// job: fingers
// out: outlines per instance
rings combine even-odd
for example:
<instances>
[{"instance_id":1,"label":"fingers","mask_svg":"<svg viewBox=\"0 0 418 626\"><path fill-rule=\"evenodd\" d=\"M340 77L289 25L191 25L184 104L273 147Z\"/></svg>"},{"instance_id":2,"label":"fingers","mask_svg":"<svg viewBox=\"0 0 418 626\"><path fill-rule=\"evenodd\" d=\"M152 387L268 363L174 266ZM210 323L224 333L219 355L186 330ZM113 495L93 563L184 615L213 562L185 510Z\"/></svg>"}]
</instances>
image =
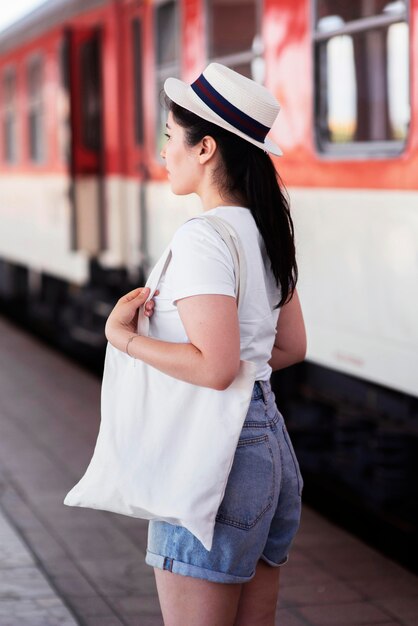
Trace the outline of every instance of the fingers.
<instances>
[{"instance_id":1,"label":"fingers","mask_svg":"<svg viewBox=\"0 0 418 626\"><path fill-rule=\"evenodd\" d=\"M154 311L155 301L152 299L146 303L144 310L144 313L147 317L151 317ZM154 294L154 296L155 296L159 294L159 290L156 290Z\"/></svg>"},{"instance_id":2,"label":"fingers","mask_svg":"<svg viewBox=\"0 0 418 626\"><path fill-rule=\"evenodd\" d=\"M144 310L144 314L149 317L153 314L154 310L154 306L155 304L153 300L150 300L150 301L146 303Z\"/></svg>"},{"instance_id":3,"label":"fingers","mask_svg":"<svg viewBox=\"0 0 418 626\"><path fill-rule=\"evenodd\" d=\"M131 291L126 294L119 299L119 303L124 303L133 302L136 298L139 306L143 304L149 296L150 290L148 287L138 287ZM145 304L144 313L147 317L151 317L154 311L155 301L152 299ZM154 297L160 294L159 290L155 290Z\"/></svg>"}]
</instances>

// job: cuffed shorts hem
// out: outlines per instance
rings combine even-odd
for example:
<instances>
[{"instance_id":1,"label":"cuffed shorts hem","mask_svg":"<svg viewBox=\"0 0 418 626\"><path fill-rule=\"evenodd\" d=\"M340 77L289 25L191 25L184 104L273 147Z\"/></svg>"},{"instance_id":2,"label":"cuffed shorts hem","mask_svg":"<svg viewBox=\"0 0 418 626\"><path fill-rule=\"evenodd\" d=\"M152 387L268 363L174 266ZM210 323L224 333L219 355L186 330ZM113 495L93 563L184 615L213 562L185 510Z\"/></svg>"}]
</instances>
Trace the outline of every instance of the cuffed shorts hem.
<instances>
[{"instance_id":1,"label":"cuffed shorts hem","mask_svg":"<svg viewBox=\"0 0 418 626\"><path fill-rule=\"evenodd\" d=\"M219 583L244 583L249 581L255 576L255 571L248 577L234 575L223 572L212 570L159 555L151 552L147 549L145 561L148 565L172 572L178 574L206 580Z\"/></svg>"},{"instance_id":2,"label":"cuffed shorts hem","mask_svg":"<svg viewBox=\"0 0 418 626\"><path fill-rule=\"evenodd\" d=\"M280 567L286 564L287 563L289 558L287 554L284 558L284 559L279 562L276 562L269 559L263 554L260 557L261 561L262 560L272 567Z\"/></svg>"}]
</instances>

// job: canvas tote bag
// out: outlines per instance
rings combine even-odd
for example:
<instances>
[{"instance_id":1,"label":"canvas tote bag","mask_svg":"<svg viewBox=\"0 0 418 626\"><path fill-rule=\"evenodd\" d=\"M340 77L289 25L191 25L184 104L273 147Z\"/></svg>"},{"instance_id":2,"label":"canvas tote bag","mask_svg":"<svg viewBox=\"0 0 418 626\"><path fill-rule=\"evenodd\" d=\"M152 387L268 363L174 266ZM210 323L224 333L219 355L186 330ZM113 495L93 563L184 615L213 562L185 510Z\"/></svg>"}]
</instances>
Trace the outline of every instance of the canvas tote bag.
<instances>
[{"instance_id":1,"label":"canvas tote bag","mask_svg":"<svg viewBox=\"0 0 418 626\"><path fill-rule=\"evenodd\" d=\"M255 363L241 360L237 377L226 390L221 391L195 385L173 378L115 348L108 342L106 352L101 397L101 423L92 459L84 475L65 497L64 504L110 511L139 518L160 520L183 526L199 539L207 551L211 548L217 511L223 498L238 441L251 398L255 377ZM246 273L245 259L238 236L228 223L215 216L200 216L194 219L207 219L229 247L234 263L238 309L245 291ZM169 246L154 268L146 284L151 289L148 299L152 298L160 280L170 261L171 252ZM148 335L149 319L145 316L143 304L138 314L138 333Z\"/></svg>"}]
</instances>

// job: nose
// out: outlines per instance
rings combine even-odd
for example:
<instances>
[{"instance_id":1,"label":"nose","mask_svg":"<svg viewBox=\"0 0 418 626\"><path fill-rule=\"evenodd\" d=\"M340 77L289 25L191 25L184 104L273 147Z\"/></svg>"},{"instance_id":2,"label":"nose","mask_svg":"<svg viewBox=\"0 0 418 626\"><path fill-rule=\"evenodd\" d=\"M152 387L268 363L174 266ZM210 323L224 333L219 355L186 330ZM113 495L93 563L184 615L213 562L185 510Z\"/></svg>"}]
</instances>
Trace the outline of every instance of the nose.
<instances>
[{"instance_id":1,"label":"nose","mask_svg":"<svg viewBox=\"0 0 418 626\"><path fill-rule=\"evenodd\" d=\"M160 156L164 159L165 159L165 147L163 147L160 152Z\"/></svg>"}]
</instances>

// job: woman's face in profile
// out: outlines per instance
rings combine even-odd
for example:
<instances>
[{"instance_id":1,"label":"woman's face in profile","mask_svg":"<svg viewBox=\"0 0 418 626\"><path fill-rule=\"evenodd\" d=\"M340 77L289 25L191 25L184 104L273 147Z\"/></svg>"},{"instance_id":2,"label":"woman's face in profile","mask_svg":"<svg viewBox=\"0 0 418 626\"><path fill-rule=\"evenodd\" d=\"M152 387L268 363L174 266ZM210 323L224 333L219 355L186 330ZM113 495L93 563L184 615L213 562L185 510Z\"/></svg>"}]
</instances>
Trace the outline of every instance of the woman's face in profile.
<instances>
[{"instance_id":1,"label":"woman's face in profile","mask_svg":"<svg viewBox=\"0 0 418 626\"><path fill-rule=\"evenodd\" d=\"M185 129L175 122L171 112L169 112L166 127L166 141L161 151L161 156L165 161L171 188L174 194L179 195L186 195L197 191L202 171L198 159L198 147L189 147L185 141Z\"/></svg>"}]
</instances>

